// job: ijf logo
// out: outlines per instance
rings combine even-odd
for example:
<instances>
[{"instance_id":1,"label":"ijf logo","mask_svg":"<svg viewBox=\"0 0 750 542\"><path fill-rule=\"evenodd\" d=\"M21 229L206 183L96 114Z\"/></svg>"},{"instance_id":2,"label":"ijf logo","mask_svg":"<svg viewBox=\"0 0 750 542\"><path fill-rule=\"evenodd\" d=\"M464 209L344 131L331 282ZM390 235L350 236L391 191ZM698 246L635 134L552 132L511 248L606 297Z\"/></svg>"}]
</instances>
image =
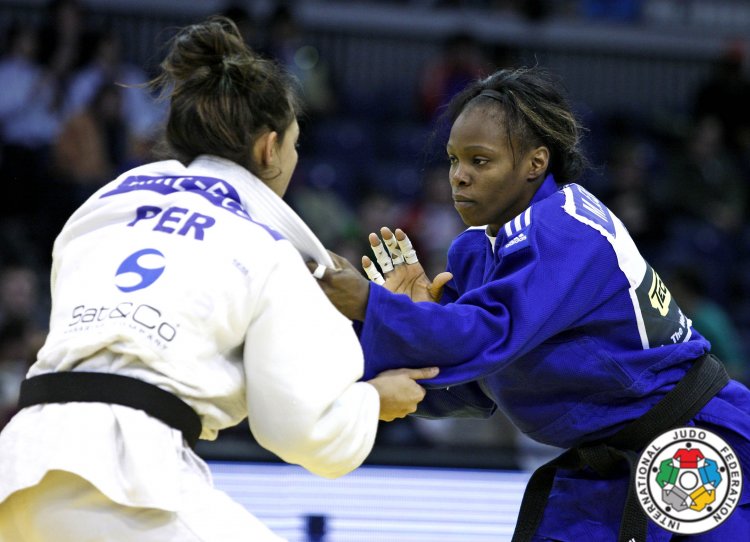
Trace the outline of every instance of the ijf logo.
<instances>
[{"instance_id":1,"label":"ijf logo","mask_svg":"<svg viewBox=\"0 0 750 542\"><path fill-rule=\"evenodd\" d=\"M725 521L737 506L742 489L742 474L739 462L732 448L721 438L715 434L697 427L687 427L672 430L659 436L644 450L638 461L635 482L639 501L646 514L657 524L669 531L682 534L698 534L711 530Z\"/></svg>"}]
</instances>

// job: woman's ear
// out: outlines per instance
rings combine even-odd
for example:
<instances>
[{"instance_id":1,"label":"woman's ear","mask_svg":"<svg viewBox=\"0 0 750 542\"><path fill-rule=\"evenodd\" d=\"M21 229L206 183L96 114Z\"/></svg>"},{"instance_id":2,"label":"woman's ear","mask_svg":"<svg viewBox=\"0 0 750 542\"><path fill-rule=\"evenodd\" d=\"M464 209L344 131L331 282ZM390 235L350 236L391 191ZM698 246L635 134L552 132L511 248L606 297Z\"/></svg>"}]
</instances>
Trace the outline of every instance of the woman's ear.
<instances>
[{"instance_id":1,"label":"woman's ear","mask_svg":"<svg viewBox=\"0 0 750 542\"><path fill-rule=\"evenodd\" d=\"M278 140L278 133L275 131L268 131L259 136L254 145L253 150L253 154L254 162L259 165L262 169L267 169L273 166L278 157L278 150L277 146Z\"/></svg>"},{"instance_id":2,"label":"woman's ear","mask_svg":"<svg viewBox=\"0 0 750 542\"><path fill-rule=\"evenodd\" d=\"M540 146L531 150L528 156L529 160L528 164L529 164L528 178L531 180L536 179L544 174L548 168L550 155L549 150L546 146Z\"/></svg>"}]
</instances>

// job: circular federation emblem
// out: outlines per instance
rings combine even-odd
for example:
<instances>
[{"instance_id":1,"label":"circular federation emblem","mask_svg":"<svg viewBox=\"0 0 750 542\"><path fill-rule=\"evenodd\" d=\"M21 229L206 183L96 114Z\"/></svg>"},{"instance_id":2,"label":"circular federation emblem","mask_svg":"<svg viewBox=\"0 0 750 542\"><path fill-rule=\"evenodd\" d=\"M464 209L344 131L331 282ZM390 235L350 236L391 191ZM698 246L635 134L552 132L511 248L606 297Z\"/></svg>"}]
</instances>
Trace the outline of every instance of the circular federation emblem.
<instances>
[{"instance_id":1,"label":"circular federation emblem","mask_svg":"<svg viewBox=\"0 0 750 542\"><path fill-rule=\"evenodd\" d=\"M739 461L731 447L718 435L697 427L687 427L671 430L659 436L649 444L639 457L635 479L635 486L641 506L651 520L665 529L678 534L698 534L711 530L725 521L737 506L742 490L742 473Z\"/></svg>"}]
</instances>

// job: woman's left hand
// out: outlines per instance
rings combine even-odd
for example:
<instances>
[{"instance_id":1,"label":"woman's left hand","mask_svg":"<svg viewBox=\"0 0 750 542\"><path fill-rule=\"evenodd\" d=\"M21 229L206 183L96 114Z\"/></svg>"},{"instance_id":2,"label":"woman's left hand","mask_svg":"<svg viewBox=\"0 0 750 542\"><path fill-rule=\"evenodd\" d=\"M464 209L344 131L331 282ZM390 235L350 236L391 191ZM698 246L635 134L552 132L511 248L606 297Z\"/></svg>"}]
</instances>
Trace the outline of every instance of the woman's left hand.
<instances>
[{"instance_id":1,"label":"woman's left hand","mask_svg":"<svg viewBox=\"0 0 750 542\"><path fill-rule=\"evenodd\" d=\"M432 281L428 278L407 235L400 229L395 229L395 235L388 227L382 227L380 231L383 243L376 233L371 233L368 238L376 260L383 271L382 276L368 256L362 256L362 266L369 278L394 293L406 294L415 302L423 301L434 302L439 301L445 284L452 279L453 275L449 272L439 273Z\"/></svg>"}]
</instances>

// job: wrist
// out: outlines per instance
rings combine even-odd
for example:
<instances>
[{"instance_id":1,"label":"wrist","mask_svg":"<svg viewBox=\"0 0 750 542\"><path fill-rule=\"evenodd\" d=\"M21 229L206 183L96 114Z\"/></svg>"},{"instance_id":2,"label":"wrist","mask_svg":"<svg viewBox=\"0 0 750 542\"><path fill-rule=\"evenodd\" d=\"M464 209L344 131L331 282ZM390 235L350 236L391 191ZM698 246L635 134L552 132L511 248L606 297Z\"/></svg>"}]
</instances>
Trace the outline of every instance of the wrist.
<instances>
[{"instance_id":1,"label":"wrist","mask_svg":"<svg viewBox=\"0 0 750 542\"><path fill-rule=\"evenodd\" d=\"M358 307L353 319L364 322L368 304L369 300L370 291L371 285L370 281L364 280L363 283L363 291L361 296L362 302L358 304Z\"/></svg>"}]
</instances>

